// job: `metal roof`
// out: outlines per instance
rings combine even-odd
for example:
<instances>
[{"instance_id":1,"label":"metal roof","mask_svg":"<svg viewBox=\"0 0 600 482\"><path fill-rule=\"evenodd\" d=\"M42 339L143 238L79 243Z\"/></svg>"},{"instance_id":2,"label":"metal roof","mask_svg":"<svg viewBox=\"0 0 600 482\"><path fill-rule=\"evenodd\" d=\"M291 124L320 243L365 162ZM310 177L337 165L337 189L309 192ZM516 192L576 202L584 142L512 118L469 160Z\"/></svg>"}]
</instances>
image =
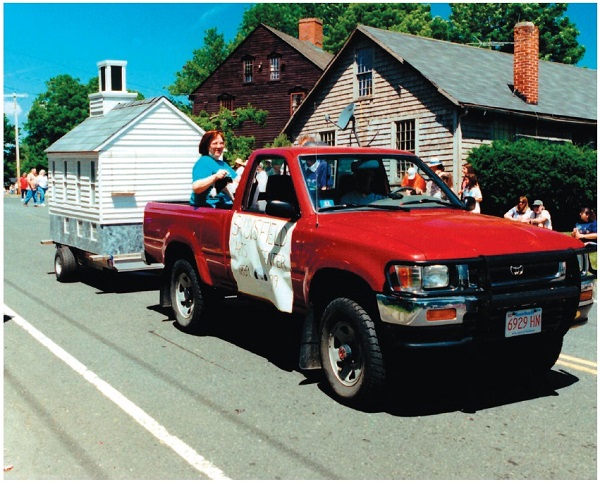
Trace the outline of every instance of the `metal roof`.
<instances>
[{"instance_id":1,"label":"metal roof","mask_svg":"<svg viewBox=\"0 0 600 482\"><path fill-rule=\"evenodd\" d=\"M405 62L415 68L443 94L455 104L549 116L574 118L589 121L597 121L597 71L559 63L539 60L539 100L537 105L529 105L513 93L511 87L513 83L513 55L496 51L364 26L358 26L357 30L365 35L401 62Z\"/></svg>"},{"instance_id":2,"label":"metal roof","mask_svg":"<svg viewBox=\"0 0 600 482\"><path fill-rule=\"evenodd\" d=\"M162 100L169 102L165 97L161 96L120 104L105 114L89 117L47 148L45 152L49 153L62 152L92 152L100 150L103 145L123 129L138 119L140 115L157 105Z\"/></svg>"}]
</instances>

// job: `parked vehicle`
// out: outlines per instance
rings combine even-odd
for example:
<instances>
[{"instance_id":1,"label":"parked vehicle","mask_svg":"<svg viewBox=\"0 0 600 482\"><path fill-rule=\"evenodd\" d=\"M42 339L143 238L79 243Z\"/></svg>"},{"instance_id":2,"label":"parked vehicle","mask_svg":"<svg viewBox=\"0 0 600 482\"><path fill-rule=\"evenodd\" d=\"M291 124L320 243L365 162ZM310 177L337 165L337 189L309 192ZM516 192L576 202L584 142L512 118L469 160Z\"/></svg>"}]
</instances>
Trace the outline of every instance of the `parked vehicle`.
<instances>
[{"instance_id":1,"label":"parked vehicle","mask_svg":"<svg viewBox=\"0 0 600 482\"><path fill-rule=\"evenodd\" d=\"M539 376L551 368L559 356L565 334L574 326L585 324L593 302L594 279L589 270L589 259L582 243L563 234L467 211L455 194L421 159L411 153L387 149L318 146L264 149L253 152L244 171L232 209L193 207L186 203L148 202L143 218L145 262L164 264L160 305L172 308L177 325L188 330L205 324L207 307L222 295L243 295L270 303L283 312L305 316L299 363L301 370L322 369L335 396L351 403L368 402L385 383L397 350L474 346L487 347L515 371L526 368ZM438 194L417 194L399 186L400 179L413 165ZM342 202L347 190L358 189L355 183L362 171L369 171L372 193L367 204ZM266 160L283 163L282 174L269 177L265 193L257 193L255 177L257 164ZM330 178L324 187L307 184L304 173L316 161L326 163Z\"/></svg>"}]
</instances>

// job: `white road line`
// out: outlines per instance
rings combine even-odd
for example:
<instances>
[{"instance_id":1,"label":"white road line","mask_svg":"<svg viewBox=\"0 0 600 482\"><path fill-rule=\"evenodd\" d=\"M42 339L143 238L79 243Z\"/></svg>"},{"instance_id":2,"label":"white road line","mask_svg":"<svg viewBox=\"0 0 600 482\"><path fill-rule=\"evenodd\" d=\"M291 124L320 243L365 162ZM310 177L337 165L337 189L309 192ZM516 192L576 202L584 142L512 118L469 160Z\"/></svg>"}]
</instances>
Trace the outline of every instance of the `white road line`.
<instances>
[{"instance_id":1,"label":"white road line","mask_svg":"<svg viewBox=\"0 0 600 482\"><path fill-rule=\"evenodd\" d=\"M170 434L165 428L122 394L87 368L80 362L21 317L4 304L4 313L11 317L13 321L86 380L94 386L105 396L114 403L161 442L169 447L190 465L210 479L215 480L230 480L221 470L212 464L199 454L191 447L175 436Z\"/></svg>"}]
</instances>

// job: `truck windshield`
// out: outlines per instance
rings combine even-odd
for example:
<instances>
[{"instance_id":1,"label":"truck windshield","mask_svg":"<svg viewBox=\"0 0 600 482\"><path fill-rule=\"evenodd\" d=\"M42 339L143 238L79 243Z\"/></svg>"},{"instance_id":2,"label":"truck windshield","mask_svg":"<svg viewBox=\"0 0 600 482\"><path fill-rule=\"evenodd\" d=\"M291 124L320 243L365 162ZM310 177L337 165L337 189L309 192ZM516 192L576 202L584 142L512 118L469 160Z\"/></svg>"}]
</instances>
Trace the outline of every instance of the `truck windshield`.
<instances>
[{"instance_id":1,"label":"truck windshield","mask_svg":"<svg viewBox=\"0 0 600 482\"><path fill-rule=\"evenodd\" d=\"M409 155L381 156L361 154L352 156L331 154L300 156L300 165L304 175L305 185L309 193L315 210L321 212L364 207L386 209L419 209L439 207L463 208L463 205L455 194L451 176L441 171L433 171L418 157Z\"/></svg>"}]
</instances>

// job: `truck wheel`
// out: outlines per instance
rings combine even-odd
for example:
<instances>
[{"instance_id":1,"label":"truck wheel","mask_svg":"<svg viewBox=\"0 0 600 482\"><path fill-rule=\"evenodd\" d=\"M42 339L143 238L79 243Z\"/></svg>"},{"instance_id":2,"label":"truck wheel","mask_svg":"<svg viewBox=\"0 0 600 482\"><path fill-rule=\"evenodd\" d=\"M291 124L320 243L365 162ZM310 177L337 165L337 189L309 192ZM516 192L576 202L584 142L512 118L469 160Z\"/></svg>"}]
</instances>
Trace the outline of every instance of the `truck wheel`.
<instances>
[{"instance_id":1,"label":"truck wheel","mask_svg":"<svg viewBox=\"0 0 600 482\"><path fill-rule=\"evenodd\" d=\"M198 275L195 268L188 260L180 259L175 262L171 271L170 292L172 306L177 324L181 327L187 330L191 330L199 325L205 313L205 301L202 292Z\"/></svg>"},{"instance_id":2,"label":"truck wheel","mask_svg":"<svg viewBox=\"0 0 600 482\"><path fill-rule=\"evenodd\" d=\"M386 376L385 366L374 324L370 316L355 302L346 298L338 298L331 302L324 311L321 327L320 340L320 350L322 366L329 384L337 397L346 401L357 403L365 402L371 395L384 385Z\"/></svg>"},{"instance_id":3,"label":"truck wheel","mask_svg":"<svg viewBox=\"0 0 600 482\"><path fill-rule=\"evenodd\" d=\"M73 279L78 268L78 264L74 254L70 248L66 246L57 247L54 262L55 273L56 279L60 282L65 282Z\"/></svg>"}]
</instances>

